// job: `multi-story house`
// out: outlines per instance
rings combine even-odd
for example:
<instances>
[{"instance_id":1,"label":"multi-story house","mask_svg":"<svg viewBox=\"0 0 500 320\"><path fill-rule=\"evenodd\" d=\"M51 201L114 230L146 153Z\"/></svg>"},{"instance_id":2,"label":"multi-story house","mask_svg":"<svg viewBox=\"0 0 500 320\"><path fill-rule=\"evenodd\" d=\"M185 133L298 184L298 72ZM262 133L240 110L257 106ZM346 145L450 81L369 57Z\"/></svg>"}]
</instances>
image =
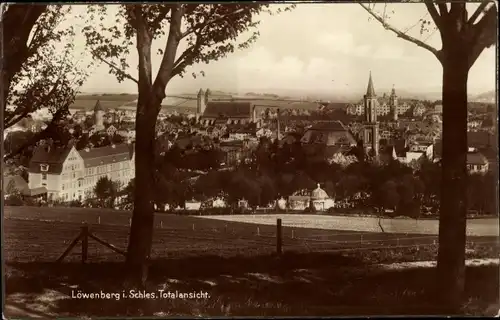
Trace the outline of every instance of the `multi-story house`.
<instances>
[{"instance_id":1,"label":"multi-story house","mask_svg":"<svg viewBox=\"0 0 500 320\"><path fill-rule=\"evenodd\" d=\"M364 106L361 104L352 104L347 107L346 113L352 115L363 115L364 113Z\"/></svg>"},{"instance_id":2,"label":"multi-story house","mask_svg":"<svg viewBox=\"0 0 500 320\"><path fill-rule=\"evenodd\" d=\"M468 131L474 131L478 129L482 126L482 121L478 119L473 119L475 120L468 120L467 127L468 125Z\"/></svg>"},{"instance_id":3,"label":"multi-story house","mask_svg":"<svg viewBox=\"0 0 500 320\"><path fill-rule=\"evenodd\" d=\"M47 196L49 200L58 200L62 201L83 200L91 195L99 178L107 177L125 187L135 175L135 156L133 144L112 145L104 147L77 151L72 143L65 147L56 147L49 142L36 149L30 162L29 173L29 189L44 187L47 189Z\"/></svg>"},{"instance_id":4,"label":"multi-story house","mask_svg":"<svg viewBox=\"0 0 500 320\"><path fill-rule=\"evenodd\" d=\"M412 113L414 117L419 117L423 116L426 111L426 109L424 105L420 103L418 104L416 104L413 108Z\"/></svg>"},{"instance_id":5,"label":"multi-story house","mask_svg":"<svg viewBox=\"0 0 500 320\"><path fill-rule=\"evenodd\" d=\"M411 152L422 152L429 159L433 159L434 157L434 145L432 142L418 141L413 142L409 148L410 153Z\"/></svg>"},{"instance_id":6,"label":"multi-story house","mask_svg":"<svg viewBox=\"0 0 500 320\"><path fill-rule=\"evenodd\" d=\"M475 148L471 148L469 147L467 155L467 168L469 172L469 173L484 174L488 172L489 168L489 162L487 158L480 152Z\"/></svg>"},{"instance_id":7,"label":"multi-story house","mask_svg":"<svg viewBox=\"0 0 500 320\"><path fill-rule=\"evenodd\" d=\"M106 133L110 136L116 135L115 134L117 130L116 126L110 125L106 128Z\"/></svg>"},{"instance_id":8,"label":"multi-story house","mask_svg":"<svg viewBox=\"0 0 500 320\"><path fill-rule=\"evenodd\" d=\"M398 115L404 115L411 107L411 105L405 102L402 103L397 105L396 112L397 110Z\"/></svg>"},{"instance_id":9,"label":"multi-story house","mask_svg":"<svg viewBox=\"0 0 500 320\"><path fill-rule=\"evenodd\" d=\"M394 132L391 130L380 130L380 138L382 139L391 140L394 136Z\"/></svg>"}]
</instances>

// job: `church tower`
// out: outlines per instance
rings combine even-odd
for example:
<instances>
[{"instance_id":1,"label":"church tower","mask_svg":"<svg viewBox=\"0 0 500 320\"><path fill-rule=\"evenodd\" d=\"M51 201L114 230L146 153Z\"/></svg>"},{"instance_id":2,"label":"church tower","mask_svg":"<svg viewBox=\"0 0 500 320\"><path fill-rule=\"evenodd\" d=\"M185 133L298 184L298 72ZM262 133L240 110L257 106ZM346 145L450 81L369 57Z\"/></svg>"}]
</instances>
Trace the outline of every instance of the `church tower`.
<instances>
[{"instance_id":1,"label":"church tower","mask_svg":"<svg viewBox=\"0 0 500 320\"><path fill-rule=\"evenodd\" d=\"M104 124L104 110L101 105L99 100L98 99L93 110L94 112L94 121L95 129L98 131L104 130L105 129Z\"/></svg>"},{"instance_id":2,"label":"church tower","mask_svg":"<svg viewBox=\"0 0 500 320\"><path fill-rule=\"evenodd\" d=\"M377 99L374 88L371 72L370 72L368 84L367 91L364 97L365 121L363 133L363 141L364 147L366 151L371 149L376 158L379 152L379 125L377 121Z\"/></svg>"},{"instance_id":3,"label":"church tower","mask_svg":"<svg viewBox=\"0 0 500 320\"><path fill-rule=\"evenodd\" d=\"M377 99L375 93L372 77L371 72L370 72L368 85L366 94L364 96L365 121L365 122L370 123L375 123L377 119L377 115L376 110Z\"/></svg>"},{"instance_id":4,"label":"church tower","mask_svg":"<svg viewBox=\"0 0 500 320\"><path fill-rule=\"evenodd\" d=\"M205 107L207 106L210 98L211 93L210 89L207 89L205 92L204 99Z\"/></svg>"},{"instance_id":5,"label":"church tower","mask_svg":"<svg viewBox=\"0 0 500 320\"><path fill-rule=\"evenodd\" d=\"M396 94L394 86L393 86L390 97L389 98L390 108L393 122L398 120L398 109L397 111L398 103L398 98Z\"/></svg>"},{"instance_id":6,"label":"church tower","mask_svg":"<svg viewBox=\"0 0 500 320\"><path fill-rule=\"evenodd\" d=\"M197 104L196 117L197 121L199 121L203 114L205 110L206 106L206 100L208 99L208 95L205 94L201 88L200 89L197 96ZM208 89L207 92L209 93Z\"/></svg>"}]
</instances>

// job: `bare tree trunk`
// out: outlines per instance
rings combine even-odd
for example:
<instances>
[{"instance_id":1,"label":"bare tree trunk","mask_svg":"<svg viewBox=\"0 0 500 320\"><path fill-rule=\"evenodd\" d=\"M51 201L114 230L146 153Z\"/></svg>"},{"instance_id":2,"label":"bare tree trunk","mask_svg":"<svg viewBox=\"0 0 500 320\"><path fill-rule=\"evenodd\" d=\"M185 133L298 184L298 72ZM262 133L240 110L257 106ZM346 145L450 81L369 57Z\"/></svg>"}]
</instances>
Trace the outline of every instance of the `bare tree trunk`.
<instances>
[{"instance_id":1,"label":"bare tree trunk","mask_svg":"<svg viewBox=\"0 0 500 320\"><path fill-rule=\"evenodd\" d=\"M441 198L439 224L438 280L439 286L439 297L444 300L443 303L455 310L459 308L463 297L465 280L465 261L467 193L467 178L466 159L468 146L467 141L467 90L468 64L459 41L443 43L443 48L447 47L443 63L443 146L442 169Z\"/></svg>"},{"instance_id":2,"label":"bare tree trunk","mask_svg":"<svg viewBox=\"0 0 500 320\"><path fill-rule=\"evenodd\" d=\"M149 258L152 244L154 216L154 209L152 195L154 166L154 132L156 117L154 110L143 113L138 112L136 121L137 131L135 149L135 184L137 192L134 193L134 209L130 234L129 244L127 254L127 262L138 267ZM150 110L154 107L149 106L142 108L146 110Z\"/></svg>"},{"instance_id":3,"label":"bare tree trunk","mask_svg":"<svg viewBox=\"0 0 500 320\"><path fill-rule=\"evenodd\" d=\"M152 40L147 30L140 6L136 6L132 9L137 25L137 46L139 58L139 78L138 89L139 93L137 106L136 121L135 168L135 179L134 208L127 254L127 259L132 277L136 279L138 275L141 279L144 264L149 258L152 243L154 218L153 193L148 191L154 188L153 183L155 125L157 113L153 95L151 55L151 44Z\"/></svg>"}]
</instances>

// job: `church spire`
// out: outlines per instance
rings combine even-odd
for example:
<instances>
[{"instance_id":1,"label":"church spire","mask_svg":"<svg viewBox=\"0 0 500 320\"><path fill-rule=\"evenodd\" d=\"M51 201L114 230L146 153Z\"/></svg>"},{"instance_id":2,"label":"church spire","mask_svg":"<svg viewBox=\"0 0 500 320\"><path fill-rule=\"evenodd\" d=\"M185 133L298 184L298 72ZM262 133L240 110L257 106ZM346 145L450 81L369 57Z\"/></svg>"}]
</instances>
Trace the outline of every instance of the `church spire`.
<instances>
[{"instance_id":1,"label":"church spire","mask_svg":"<svg viewBox=\"0 0 500 320\"><path fill-rule=\"evenodd\" d=\"M94 107L94 112L103 111L104 111L104 110L101 105L100 103L100 99L99 101L98 99Z\"/></svg>"},{"instance_id":2,"label":"church spire","mask_svg":"<svg viewBox=\"0 0 500 320\"><path fill-rule=\"evenodd\" d=\"M375 97L375 92L372 77L371 72L370 70L369 79L366 95L367 99L369 97Z\"/></svg>"},{"instance_id":3,"label":"church spire","mask_svg":"<svg viewBox=\"0 0 500 320\"><path fill-rule=\"evenodd\" d=\"M392 96L396 96L395 86L394 83L391 91L391 94Z\"/></svg>"}]
</instances>

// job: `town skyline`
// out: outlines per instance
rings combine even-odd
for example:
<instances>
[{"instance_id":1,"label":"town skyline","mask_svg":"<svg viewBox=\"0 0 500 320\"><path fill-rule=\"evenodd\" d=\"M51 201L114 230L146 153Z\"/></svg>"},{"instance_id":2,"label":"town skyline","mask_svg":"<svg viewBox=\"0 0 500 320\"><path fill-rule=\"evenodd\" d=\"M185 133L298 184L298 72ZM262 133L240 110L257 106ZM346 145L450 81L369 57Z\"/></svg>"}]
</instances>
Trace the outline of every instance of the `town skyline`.
<instances>
[{"instance_id":1,"label":"town skyline","mask_svg":"<svg viewBox=\"0 0 500 320\"><path fill-rule=\"evenodd\" d=\"M271 16L262 13L258 18L261 22L258 28L260 35L256 42L248 49L238 51L219 61L212 62L208 65L202 64L189 67L184 78L174 77L167 87L167 94L194 92L201 88L241 94L248 92L307 95L343 95L350 96L362 94L370 70L374 78L377 94L382 94L394 86L400 91L418 94L431 93L435 95L441 91L442 68L436 58L424 49L398 38L375 21L369 21L369 15L357 4L299 4L293 11ZM484 51L471 69L469 76L468 89L470 95L481 94L495 89L496 58L494 47ZM106 65L100 65L90 76L80 90L85 93L136 93L136 85L131 81L117 82L114 76L109 74ZM396 27L404 30L412 26L422 17L427 20L425 6L421 4L391 4L391 23ZM440 49L440 34L432 30L420 36L418 25L409 29L408 34ZM85 51L85 42L82 34L77 34L75 40L77 50ZM133 50L129 59L132 73L137 60ZM190 73L204 71L206 76L193 79ZM154 52L165 44L164 38L155 42ZM153 54L153 69L158 66L160 56ZM74 6L75 14L85 12L85 6ZM469 13L475 8L476 4L470 4ZM246 38L249 34L242 34L241 39ZM297 24L298 18L303 23ZM91 59L89 54L85 59Z\"/></svg>"}]
</instances>

